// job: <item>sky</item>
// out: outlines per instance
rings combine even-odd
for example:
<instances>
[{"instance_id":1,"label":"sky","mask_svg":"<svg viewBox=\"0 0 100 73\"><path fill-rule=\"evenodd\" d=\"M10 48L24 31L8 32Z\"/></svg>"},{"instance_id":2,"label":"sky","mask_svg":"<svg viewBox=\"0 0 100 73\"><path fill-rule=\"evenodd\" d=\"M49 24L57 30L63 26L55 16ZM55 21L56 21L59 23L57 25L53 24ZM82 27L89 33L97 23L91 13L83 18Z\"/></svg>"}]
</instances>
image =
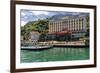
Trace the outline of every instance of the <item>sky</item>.
<instances>
[{"instance_id":1,"label":"sky","mask_svg":"<svg viewBox=\"0 0 100 73\"><path fill-rule=\"evenodd\" d=\"M41 11L37 10L39 11L35 10L30 10L22 9L20 10L21 22L21 26L23 26L30 21L37 21L35 20L42 19L40 20L45 19L47 19L45 18L51 17L57 14L68 14L77 15L81 13L72 12L68 12L54 11Z\"/></svg>"},{"instance_id":2,"label":"sky","mask_svg":"<svg viewBox=\"0 0 100 73\"><path fill-rule=\"evenodd\" d=\"M35 21L39 19L44 19L48 17L50 17L56 14L56 12L53 13L48 11L39 11L25 10L21 10L21 26L24 26L27 22L31 21Z\"/></svg>"}]
</instances>

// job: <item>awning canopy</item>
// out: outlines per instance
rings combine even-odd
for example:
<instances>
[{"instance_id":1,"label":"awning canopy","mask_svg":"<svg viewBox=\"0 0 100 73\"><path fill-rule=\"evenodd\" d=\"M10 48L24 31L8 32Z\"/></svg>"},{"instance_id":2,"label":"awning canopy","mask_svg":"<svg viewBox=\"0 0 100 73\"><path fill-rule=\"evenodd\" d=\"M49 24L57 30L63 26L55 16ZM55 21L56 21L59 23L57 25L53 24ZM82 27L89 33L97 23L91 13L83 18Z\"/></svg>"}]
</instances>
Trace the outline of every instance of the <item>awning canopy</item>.
<instances>
[{"instance_id":1,"label":"awning canopy","mask_svg":"<svg viewBox=\"0 0 100 73\"><path fill-rule=\"evenodd\" d=\"M48 34L55 35L71 35L73 33L70 31L63 31L59 32L54 32Z\"/></svg>"}]
</instances>

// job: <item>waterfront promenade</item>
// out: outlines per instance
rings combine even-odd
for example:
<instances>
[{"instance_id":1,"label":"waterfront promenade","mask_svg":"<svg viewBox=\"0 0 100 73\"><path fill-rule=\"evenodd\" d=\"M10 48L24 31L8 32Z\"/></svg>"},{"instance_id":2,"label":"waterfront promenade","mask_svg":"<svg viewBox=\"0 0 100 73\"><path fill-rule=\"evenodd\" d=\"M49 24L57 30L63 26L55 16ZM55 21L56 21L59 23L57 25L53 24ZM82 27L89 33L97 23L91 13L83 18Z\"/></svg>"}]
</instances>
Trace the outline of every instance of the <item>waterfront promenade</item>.
<instances>
[{"instance_id":1,"label":"waterfront promenade","mask_svg":"<svg viewBox=\"0 0 100 73\"><path fill-rule=\"evenodd\" d=\"M50 45L63 46L85 46L85 41L67 41L69 42L61 41L63 42L59 41L61 42L57 41L50 41L46 42L39 42L39 45Z\"/></svg>"}]
</instances>

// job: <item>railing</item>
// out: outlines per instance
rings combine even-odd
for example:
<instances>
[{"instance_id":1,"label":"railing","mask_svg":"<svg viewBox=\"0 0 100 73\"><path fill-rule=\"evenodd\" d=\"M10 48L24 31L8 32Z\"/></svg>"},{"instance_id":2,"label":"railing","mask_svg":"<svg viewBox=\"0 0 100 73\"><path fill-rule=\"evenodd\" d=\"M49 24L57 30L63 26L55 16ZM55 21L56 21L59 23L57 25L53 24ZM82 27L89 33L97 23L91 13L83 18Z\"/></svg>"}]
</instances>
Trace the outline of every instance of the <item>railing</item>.
<instances>
[{"instance_id":1,"label":"railing","mask_svg":"<svg viewBox=\"0 0 100 73\"><path fill-rule=\"evenodd\" d=\"M47 42L39 42L40 45L67 45L65 46L69 45L67 46L72 45L72 46L77 45L75 46L79 45L78 46L80 45L81 46L85 46L85 42L83 41L75 41L63 42L51 41Z\"/></svg>"}]
</instances>

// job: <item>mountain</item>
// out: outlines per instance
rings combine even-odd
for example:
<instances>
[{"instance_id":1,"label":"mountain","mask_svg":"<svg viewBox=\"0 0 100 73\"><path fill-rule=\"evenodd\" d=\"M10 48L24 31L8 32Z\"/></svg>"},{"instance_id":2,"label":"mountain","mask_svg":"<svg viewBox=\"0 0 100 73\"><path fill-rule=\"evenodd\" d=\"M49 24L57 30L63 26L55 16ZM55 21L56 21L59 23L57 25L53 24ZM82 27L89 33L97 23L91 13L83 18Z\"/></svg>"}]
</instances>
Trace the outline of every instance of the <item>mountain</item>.
<instances>
[{"instance_id":1,"label":"mountain","mask_svg":"<svg viewBox=\"0 0 100 73\"><path fill-rule=\"evenodd\" d=\"M50 19L53 21L54 20L55 21L63 19L61 18L70 17L74 17L72 16L77 17L80 15L88 16L90 14L86 13L65 13L63 14L57 14L51 17Z\"/></svg>"},{"instance_id":2,"label":"mountain","mask_svg":"<svg viewBox=\"0 0 100 73\"><path fill-rule=\"evenodd\" d=\"M64 17L67 16L73 16L70 14L57 14L53 16L52 15L51 20L59 20Z\"/></svg>"}]
</instances>

